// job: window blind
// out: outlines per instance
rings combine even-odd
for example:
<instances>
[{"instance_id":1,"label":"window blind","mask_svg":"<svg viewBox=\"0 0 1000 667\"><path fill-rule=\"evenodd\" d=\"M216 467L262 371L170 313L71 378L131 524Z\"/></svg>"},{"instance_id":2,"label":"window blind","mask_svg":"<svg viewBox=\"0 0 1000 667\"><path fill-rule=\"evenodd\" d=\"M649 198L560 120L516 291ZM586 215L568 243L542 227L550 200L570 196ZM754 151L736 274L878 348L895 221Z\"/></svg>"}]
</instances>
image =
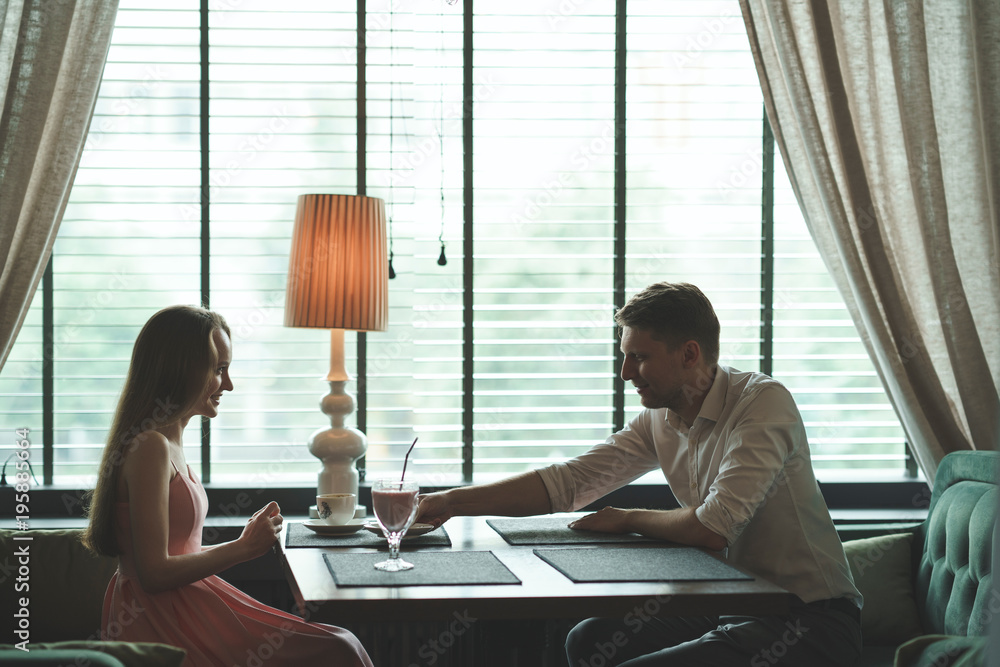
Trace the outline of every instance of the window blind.
<instances>
[{"instance_id":1,"label":"window blind","mask_svg":"<svg viewBox=\"0 0 1000 667\"><path fill-rule=\"evenodd\" d=\"M81 162L53 250L54 382L54 472L56 480L92 482L139 329L153 312L172 303L199 303L199 220L185 215L185 209L199 202L199 44L197 3L123 2L119 12L98 99ZM199 423L184 434L192 464L198 464Z\"/></svg>"},{"instance_id":2,"label":"window blind","mask_svg":"<svg viewBox=\"0 0 1000 667\"><path fill-rule=\"evenodd\" d=\"M365 471L369 478L398 473L414 436L420 441L409 461L406 473L422 484L451 484L462 480L462 425L463 183L462 156L463 4L423 3L407 6L385 1L369 3L367 20L366 133L367 194L385 199L390 222L395 278L390 281L390 331L367 334L368 448ZM445 264L437 263L443 251Z\"/></svg>"},{"instance_id":3,"label":"window blind","mask_svg":"<svg viewBox=\"0 0 1000 667\"><path fill-rule=\"evenodd\" d=\"M721 324L720 362L743 370L760 370L761 236L761 93L737 2L698 2L629 2L627 110L628 162L627 290L630 295L655 281L687 281L698 285L712 301ZM627 411L631 416L640 408L637 395L626 385Z\"/></svg>"},{"instance_id":4,"label":"window blind","mask_svg":"<svg viewBox=\"0 0 1000 667\"><path fill-rule=\"evenodd\" d=\"M814 466L827 479L845 476L855 479L871 474L882 475L887 470L902 470L905 458L904 433L847 310L809 234L795 199L781 160L776 158L775 199L775 259L774 376L786 384L795 397L807 429Z\"/></svg>"},{"instance_id":5,"label":"window blind","mask_svg":"<svg viewBox=\"0 0 1000 667\"><path fill-rule=\"evenodd\" d=\"M612 428L613 353L610 320L613 311L615 3L587 1L562 14L556 2L477 3L474 25L474 71L491 90L474 104L475 150L474 154L475 222L474 445L476 474L485 477L523 471L550 462L561 461L606 438Z\"/></svg>"},{"instance_id":6,"label":"window blind","mask_svg":"<svg viewBox=\"0 0 1000 667\"><path fill-rule=\"evenodd\" d=\"M254 486L311 483L320 464L305 449L309 434L328 425L318 406L329 361L329 332L282 327L285 277L296 196L308 192L366 193L387 200L397 278L390 282L390 330L366 335L364 392L369 477L396 472L414 435L421 443L407 468L424 484L450 484L462 479L465 424L471 419L472 470L479 481L561 461L608 437L614 423L614 331L616 2L474 2L474 16L464 17L463 4L367 2L364 20L364 116L358 119L358 39L356 5L303 0L279 7L260 1L212 5L208 15L208 87L203 90L199 2L122 0L90 135L54 251L54 467L56 483L91 483L135 338L145 319L164 305L201 302L203 269L209 271L207 296L233 327L235 392L226 395L208 447L212 482ZM819 473L902 470L903 436L885 393L799 215L779 155L774 164L773 255L762 244L762 100L736 0L629 0L625 25L625 296L657 280L686 280L703 287L722 319L722 362L746 370L759 369L768 348L774 375L791 389L806 420ZM41 292L0 375L0 427L32 429L35 452L41 449ZM770 346L762 337L762 276L774 270L774 319ZM201 424L195 419L185 433L188 461L202 474ZM473 297L472 359L463 358L465 289ZM203 245L201 182L208 181L207 244ZM347 368L357 374L356 335L347 334ZM626 420L640 405L626 384ZM472 57L465 51L467 18L472 22ZM203 100L208 106L208 137L201 133ZM471 368L471 400L463 392ZM471 136L461 119L471 112Z\"/></svg>"},{"instance_id":7,"label":"window blind","mask_svg":"<svg viewBox=\"0 0 1000 667\"><path fill-rule=\"evenodd\" d=\"M233 331L234 359L230 373L236 389L223 397L219 416L212 421L211 460L213 481L258 487L314 480L321 463L309 453L306 444L313 431L331 426L318 404L330 387L324 380L330 365L330 331L283 327L286 279L297 196L309 193L356 194L356 95L357 37L354 3L300 2L288 3L246 2L209 11L210 107L209 126L211 247L210 252L211 306L226 316ZM345 343L349 373L356 373L355 334L350 333Z\"/></svg>"}]
</instances>

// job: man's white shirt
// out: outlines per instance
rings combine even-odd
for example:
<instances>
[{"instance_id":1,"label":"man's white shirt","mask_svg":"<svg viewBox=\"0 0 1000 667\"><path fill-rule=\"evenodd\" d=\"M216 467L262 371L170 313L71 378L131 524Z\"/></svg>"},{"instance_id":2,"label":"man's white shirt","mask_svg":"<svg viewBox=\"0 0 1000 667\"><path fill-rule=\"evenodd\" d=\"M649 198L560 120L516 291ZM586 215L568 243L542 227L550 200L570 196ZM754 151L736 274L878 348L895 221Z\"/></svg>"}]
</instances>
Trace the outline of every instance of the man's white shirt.
<instances>
[{"instance_id":1,"label":"man's white shirt","mask_svg":"<svg viewBox=\"0 0 1000 667\"><path fill-rule=\"evenodd\" d=\"M624 429L576 458L538 470L548 492L554 512L578 510L659 466L677 500L684 507L694 507L698 520L727 540L726 559L798 595L805 602L842 597L852 598L860 607L861 597L852 580L845 554L813 472L805 428L790 392L777 381L761 373L743 372L720 365L695 421L689 430L674 411L666 409L643 409Z\"/></svg>"}]
</instances>

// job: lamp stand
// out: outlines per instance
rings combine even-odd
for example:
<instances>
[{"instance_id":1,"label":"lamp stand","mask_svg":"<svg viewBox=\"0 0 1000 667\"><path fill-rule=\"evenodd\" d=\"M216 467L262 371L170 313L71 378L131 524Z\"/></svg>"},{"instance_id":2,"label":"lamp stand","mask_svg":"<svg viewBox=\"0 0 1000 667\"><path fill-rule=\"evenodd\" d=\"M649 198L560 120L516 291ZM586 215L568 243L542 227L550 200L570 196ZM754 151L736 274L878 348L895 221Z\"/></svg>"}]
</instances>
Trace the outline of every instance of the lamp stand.
<instances>
[{"instance_id":1,"label":"lamp stand","mask_svg":"<svg viewBox=\"0 0 1000 667\"><path fill-rule=\"evenodd\" d=\"M326 380L330 383L330 393L323 397L320 403L322 412L330 417L330 429L321 429L312 434L308 442L310 453L321 460L323 468L318 475L318 493L352 493L358 496L359 475L354 463L368 450L366 436L358 429L344 426L345 418L355 410L355 399L344 390L349 378L344 365L344 329L331 329L331 368Z\"/></svg>"}]
</instances>

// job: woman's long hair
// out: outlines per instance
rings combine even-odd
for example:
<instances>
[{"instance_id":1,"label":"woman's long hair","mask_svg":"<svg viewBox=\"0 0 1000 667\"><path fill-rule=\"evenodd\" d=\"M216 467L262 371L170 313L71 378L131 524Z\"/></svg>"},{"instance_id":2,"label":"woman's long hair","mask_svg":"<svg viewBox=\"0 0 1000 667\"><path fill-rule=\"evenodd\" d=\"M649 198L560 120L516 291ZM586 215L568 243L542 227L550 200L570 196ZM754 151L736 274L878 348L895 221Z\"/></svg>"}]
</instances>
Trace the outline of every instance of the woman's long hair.
<instances>
[{"instance_id":1,"label":"woman's long hair","mask_svg":"<svg viewBox=\"0 0 1000 667\"><path fill-rule=\"evenodd\" d=\"M220 330L231 336L229 328L222 316L206 309L188 306L172 306L161 310L152 316L139 333L133 349L130 365L113 419L104 450L95 487L87 499L89 522L82 541L92 552L107 556L118 556L120 552L115 528L117 491L122 463L131 451L141 448L145 432L169 425L182 419L201 400L217 364L218 354L213 339L213 331Z\"/></svg>"}]
</instances>

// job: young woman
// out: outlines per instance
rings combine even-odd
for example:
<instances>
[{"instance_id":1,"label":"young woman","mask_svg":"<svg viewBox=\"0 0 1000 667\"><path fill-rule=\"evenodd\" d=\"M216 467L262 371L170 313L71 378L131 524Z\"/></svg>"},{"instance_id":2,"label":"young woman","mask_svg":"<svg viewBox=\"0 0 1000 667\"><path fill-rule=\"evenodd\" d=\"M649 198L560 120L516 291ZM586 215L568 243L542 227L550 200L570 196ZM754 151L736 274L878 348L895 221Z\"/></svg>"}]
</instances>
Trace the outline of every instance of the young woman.
<instances>
[{"instance_id":1,"label":"young woman","mask_svg":"<svg viewBox=\"0 0 1000 667\"><path fill-rule=\"evenodd\" d=\"M229 327L220 315L201 308L174 306L155 313L139 333L102 459L98 480L89 505L90 522L83 541L95 553L119 557L119 567L109 584L103 608L103 633L108 640L161 642L187 649L186 667L259 664L372 666L371 660L357 638L345 629L310 622L260 603L215 576L221 570L264 554L276 542L283 520L276 503L272 502L252 515L238 540L204 548L201 543L203 522L207 514L206 492L185 462L181 433L191 417L216 417L223 392L234 389L229 374L232 352Z\"/></svg>"}]
</instances>

